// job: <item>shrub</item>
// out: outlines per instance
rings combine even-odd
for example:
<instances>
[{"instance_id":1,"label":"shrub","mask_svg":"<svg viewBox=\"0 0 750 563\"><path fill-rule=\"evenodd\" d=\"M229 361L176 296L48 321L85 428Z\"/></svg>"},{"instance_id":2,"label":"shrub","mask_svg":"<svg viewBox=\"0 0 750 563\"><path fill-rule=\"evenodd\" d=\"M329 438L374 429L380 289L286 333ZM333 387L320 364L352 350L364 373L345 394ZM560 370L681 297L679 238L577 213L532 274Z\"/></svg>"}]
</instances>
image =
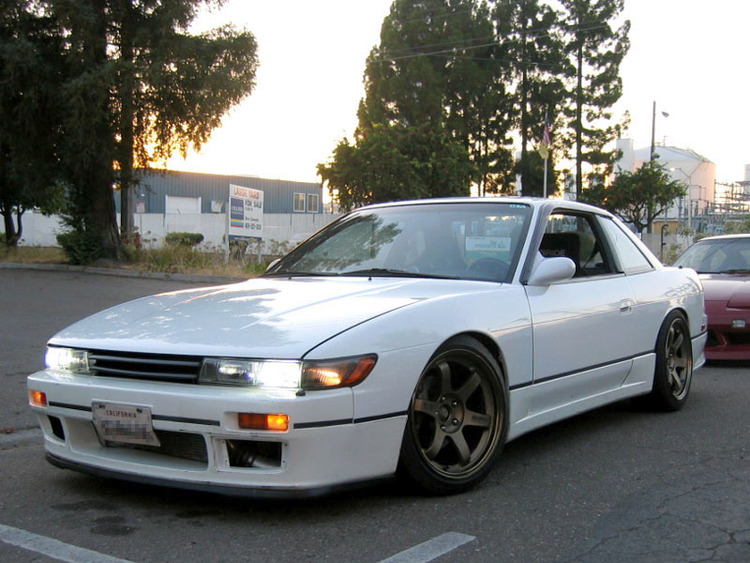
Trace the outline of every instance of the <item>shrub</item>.
<instances>
[{"instance_id":1,"label":"shrub","mask_svg":"<svg viewBox=\"0 0 750 563\"><path fill-rule=\"evenodd\" d=\"M175 246L192 247L198 245L204 240L204 236L200 233L177 232L167 233L164 239L166 244L170 246Z\"/></svg>"},{"instance_id":2,"label":"shrub","mask_svg":"<svg viewBox=\"0 0 750 563\"><path fill-rule=\"evenodd\" d=\"M99 237L89 231L83 231L74 230L58 234L56 238L70 262L77 265L82 265L91 263L104 255L104 250Z\"/></svg>"}]
</instances>

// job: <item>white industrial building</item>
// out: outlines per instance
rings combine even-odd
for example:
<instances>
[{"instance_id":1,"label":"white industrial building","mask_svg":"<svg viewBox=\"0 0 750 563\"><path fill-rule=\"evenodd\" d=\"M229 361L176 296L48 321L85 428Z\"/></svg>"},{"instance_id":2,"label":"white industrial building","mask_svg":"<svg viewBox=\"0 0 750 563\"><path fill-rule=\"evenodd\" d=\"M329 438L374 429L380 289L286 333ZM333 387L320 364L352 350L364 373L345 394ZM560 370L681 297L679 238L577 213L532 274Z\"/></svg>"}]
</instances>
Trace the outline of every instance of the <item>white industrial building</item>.
<instances>
[{"instance_id":1,"label":"white industrial building","mask_svg":"<svg viewBox=\"0 0 750 563\"><path fill-rule=\"evenodd\" d=\"M658 218L659 222L675 224L694 230L701 230L706 215L713 210L716 180L716 166L713 162L692 150L669 146L655 146L654 151L655 157L673 179L686 185L686 193L684 197L677 199L664 215ZM619 139L616 146L622 155L616 166L616 170L633 172L650 160L651 148L634 149L632 139Z\"/></svg>"}]
</instances>

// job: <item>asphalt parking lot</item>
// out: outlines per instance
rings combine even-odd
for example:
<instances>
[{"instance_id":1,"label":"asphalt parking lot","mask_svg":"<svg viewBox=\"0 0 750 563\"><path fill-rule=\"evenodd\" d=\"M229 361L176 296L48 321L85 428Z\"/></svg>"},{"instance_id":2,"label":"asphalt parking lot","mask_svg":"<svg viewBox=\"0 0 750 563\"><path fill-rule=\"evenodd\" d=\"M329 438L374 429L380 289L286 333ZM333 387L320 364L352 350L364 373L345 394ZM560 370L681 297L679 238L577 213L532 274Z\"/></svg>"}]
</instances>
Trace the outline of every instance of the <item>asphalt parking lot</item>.
<instances>
[{"instance_id":1,"label":"asphalt parking lot","mask_svg":"<svg viewBox=\"0 0 750 563\"><path fill-rule=\"evenodd\" d=\"M659 415L622 402L529 434L508 445L495 469L479 488L459 496L440 498L419 496L391 482L354 492L306 502L261 502L106 481L55 468L44 461L41 439L26 403L25 376L40 368L46 339L63 327L92 312L141 295L211 284L211 280L142 279L87 272L1 267L0 272L0 360L3 393L0 426L0 560L8 562L37 561L400 561L481 562L486 561L559 562L640 561L750 561L750 408L750 364L708 366L696 372L691 396L682 412Z\"/></svg>"}]
</instances>

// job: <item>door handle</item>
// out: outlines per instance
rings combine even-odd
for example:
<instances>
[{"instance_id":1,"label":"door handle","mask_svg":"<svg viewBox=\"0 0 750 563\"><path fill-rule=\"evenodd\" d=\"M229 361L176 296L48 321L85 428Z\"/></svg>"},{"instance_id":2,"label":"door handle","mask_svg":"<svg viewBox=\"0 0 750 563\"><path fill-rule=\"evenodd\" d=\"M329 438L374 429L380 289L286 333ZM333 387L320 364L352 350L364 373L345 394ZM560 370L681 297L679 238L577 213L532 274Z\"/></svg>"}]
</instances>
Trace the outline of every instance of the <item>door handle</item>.
<instances>
[{"instance_id":1,"label":"door handle","mask_svg":"<svg viewBox=\"0 0 750 563\"><path fill-rule=\"evenodd\" d=\"M624 299L620 301L619 306L619 310L621 314L631 313L636 302L632 299L628 298L629 299Z\"/></svg>"}]
</instances>

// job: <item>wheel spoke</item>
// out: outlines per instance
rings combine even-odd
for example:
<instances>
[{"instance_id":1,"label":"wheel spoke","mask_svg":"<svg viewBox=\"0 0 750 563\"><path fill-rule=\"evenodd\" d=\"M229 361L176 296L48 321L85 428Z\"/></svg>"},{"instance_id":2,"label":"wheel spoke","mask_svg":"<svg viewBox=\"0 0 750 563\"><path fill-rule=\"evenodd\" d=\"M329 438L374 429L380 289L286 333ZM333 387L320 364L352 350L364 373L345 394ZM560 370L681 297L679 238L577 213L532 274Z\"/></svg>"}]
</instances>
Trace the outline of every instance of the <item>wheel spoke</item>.
<instances>
[{"instance_id":1,"label":"wheel spoke","mask_svg":"<svg viewBox=\"0 0 750 563\"><path fill-rule=\"evenodd\" d=\"M680 331L673 330L671 334L672 338L670 340L670 349L676 352L682 349L683 344L684 340L684 334Z\"/></svg>"},{"instance_id":2,"label":"wheel spoke","mask_svg":"<svg viewBox=\"0 0 750 563\"><path fill-rule=\"evenodd\" d=\"M450 435L449 438L453 443L457 452L459 459L459 465L464 466L468 464L471 460L471 450L462 433L458 432Z\"/></svg>"},{"instance_id":3,"label":"wheel spoke","mask_svg":"<svg viewBox=\"0 0 750 563\"><path fill-rule=\"evenodd\" d=\"M446 362L442 362L437 366L440 373L440 387L439 391L442 395L451 391L452 391L451 372L450 365Z\"/></svg>"},{"instance_id":4,"label":"wheel spoke","mask_svg":"<svg viewBox=\"0 0 750 563\"><path fill-rule=\"evenodd\" d=\"M444 431L437 427L432 441L428 448L423 451L425 455L428 459L433 460L438 456L443 447L446 435Z\"/></svg>"},{"instance_id":5,"label":"wheel spoke","mask_svg":"<svg viewBox=\"0 0 750 563\"><path fill-rule=\"evenodd\" d=\"M490 428L492 421L492 417L489 415L473 411L466 411L464 419L464 426L474 426L484 428Z\"/></svg>"},{"instance_id":6,"label":"wheel spoke","mask_svg":"<svg viewBox=\"0 0 750 563\"><path fill-rule=\"evenodd\" d=\"M419 397L415 397L413 404L414 411L424 414L434 419L437 411L438 406L436 402L425 399Z\"/></svg>"},{"instance_id":7,"label":"wheel spoke","mask_svg":"<svg viewBox=\"0 0 750 563\"><path fill-rule=\"evenodd\" d=\"M687 368L689 364L689 363L688 359L683 357L675 356L674 359L674 366L677 368Z\"/></svg>"},{"instance_id":8,"label":"wheel spoke","mask_svg":"<svg viewBox=\"0 0 750 563\"><path fill-rule=\"evenodd\" d=\"M463 402L466 402L480 385L482 380L481 376L477 372L476 370L472 369L471 374L469 378L460 388L457 393Z\"/></svg>"},{"instance_id":9,"label":"wheel spoke","mask_svg":"<svg viewBox=\"0 0 750 563\"><path fill-rule=\"evenodd\" d=\"M671 381L670 385L672 389L679 391L683 386L683 382L675 370L670 373L670 381Z\"/></svg>"}]
</instances>

